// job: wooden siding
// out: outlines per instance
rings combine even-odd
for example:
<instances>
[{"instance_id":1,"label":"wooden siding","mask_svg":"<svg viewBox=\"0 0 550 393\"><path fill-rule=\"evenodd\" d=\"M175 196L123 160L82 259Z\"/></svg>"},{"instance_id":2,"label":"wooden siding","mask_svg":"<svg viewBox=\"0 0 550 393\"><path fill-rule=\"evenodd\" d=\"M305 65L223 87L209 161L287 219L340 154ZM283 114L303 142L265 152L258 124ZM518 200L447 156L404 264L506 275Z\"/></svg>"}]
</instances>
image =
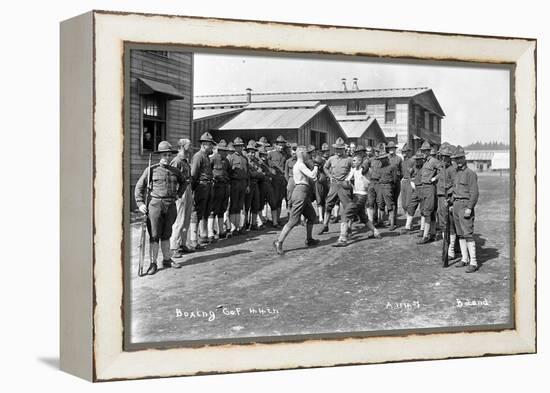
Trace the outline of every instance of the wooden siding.
<instances>
[{"instance_id":1,"label":"wooden siding","mask_svg":"<svg viewBox=\"0 0 550 393\"><path fill-rule=\"evenodd\" d=\"M148 162L148 153L142 155L141 146L142 120L141 98L139 94L139 82L137 78L141 77L169 84L175 87L185 98L180 100L168 100L166 108L166 140L175 145L180 138L191 138L193 94L193 53L171 51L168 58L141 50L132 50L130 56L130 141L129 145L130 151L130 185L132 189L132 207L133 205L133 189Z\"/></svg>"}]
</instances>

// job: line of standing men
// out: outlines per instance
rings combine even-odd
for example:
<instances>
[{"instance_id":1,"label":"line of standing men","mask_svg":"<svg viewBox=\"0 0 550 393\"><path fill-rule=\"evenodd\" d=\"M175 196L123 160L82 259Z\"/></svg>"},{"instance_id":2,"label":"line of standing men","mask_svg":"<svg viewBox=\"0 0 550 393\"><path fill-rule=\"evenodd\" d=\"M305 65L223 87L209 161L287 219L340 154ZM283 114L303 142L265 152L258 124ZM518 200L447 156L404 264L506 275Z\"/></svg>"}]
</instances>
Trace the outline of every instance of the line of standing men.
<instances>
[{"instance_id":1,"label":"line of standing men","mask_svg":"<svg viewBox=\"0 0 550 393\"><path fill-rule=\"evenodd\" d=\"M278 229L283 199L287 201L288 221L274 246L277 253L283 253L283 241L303 215L306 222L306 245L313 245L319 242L310 235L318 216L323 225L318 234L326 233L332 212L340 207L341 229L337 247L346 247L353 220L358 219L380 239L380 235L373 223L382 224L386 212L389 217L389 231L396 230L397 203L400 193L402 205L408 215L403 233L410 231L415 209L421 208L421 245L434 240L436 203L451 204L450 192L459 205L466 209L464 218L470 218L472 229L459 236L463 258L469 254L462 249L469 250L470 257L458 265L475 265L475 242L472 249L473 217L473 204L462 205L463 195L456 197L453 190L462 188L450 186L456 179L452 170L445 170L445 180L439 180L442 168L447 168L435 157L437 153L426 142L414 158L410 156L410 150L404 145L405 160L396 155L397 148L393 142L376 147L354 146L348 150L341 137L332 145L336 153L330 157L328 144L324 144L319 152L314 146L290 146L282 136L277 137L274 149L268 151L269 144L264 136L257 142L250 140L246 146L239 136L229 145L222 139L218 145L207 131L200 137L201 150L191 157L191 142L187 139L180 140L176 157L171 161L171 155L175 152L167 141L160 142L157 152L160 156L159 163L146 169L136 185L135 194L138 209L148 215L148 227L151 247L148 274L156 274L159 246L162 251L164 267L178 268L182 265L172 260L225 236L236 236L248 230L254 230L267 221L263 208L270 207L272 226ZM152 183L149 204L146 197L148 175ZM448 146L442 146L438 156L447 157ZM466 170L469 182L474 177ZM314 200L317 205L317 213L311 204Z\"/></svg>"}]
</instances>

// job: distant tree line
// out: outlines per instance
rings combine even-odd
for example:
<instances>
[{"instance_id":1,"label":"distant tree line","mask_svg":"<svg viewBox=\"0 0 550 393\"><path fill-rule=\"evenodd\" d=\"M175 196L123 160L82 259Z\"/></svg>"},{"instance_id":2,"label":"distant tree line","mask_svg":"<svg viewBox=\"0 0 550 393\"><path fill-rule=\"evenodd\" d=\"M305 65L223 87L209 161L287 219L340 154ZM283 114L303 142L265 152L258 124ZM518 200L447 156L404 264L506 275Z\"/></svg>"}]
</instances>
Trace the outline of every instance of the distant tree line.
<instances>
[{"instance_id":1,"label":"distant tree line","mask_svg":"<svg viewBox=\"0 0 550 393\"><path fill-rule=\"evenodd\" d=\"M478 141L464 147L465 150L509 150L509 144L502 142L493 141L491 142L484 142Z\"/></svg>"}]
</instances>

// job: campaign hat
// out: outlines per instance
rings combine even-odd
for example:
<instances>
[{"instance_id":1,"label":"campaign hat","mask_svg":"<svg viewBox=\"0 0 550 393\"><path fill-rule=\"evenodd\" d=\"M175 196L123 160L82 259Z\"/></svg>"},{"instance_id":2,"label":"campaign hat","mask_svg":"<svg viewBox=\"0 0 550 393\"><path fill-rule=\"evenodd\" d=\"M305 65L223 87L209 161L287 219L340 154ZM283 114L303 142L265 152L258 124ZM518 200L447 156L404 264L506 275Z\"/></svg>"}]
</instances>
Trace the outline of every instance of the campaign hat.
<instances>
[{"instance_id":1,"label":"campaign hat","mask_svg":"<svg viewBox=\"0 0 550 393\"><path fill-rule=\"evenodd\" d=\"M344 149L346 147L343 139L339 137L332 146L337 149Z\"/></svg>"},{"instance_id":2,"label":"campaign hat","mask_svg":"<svg viewBox=\"0 0 550 393\"><path fill-rule=\"evenodd\" d=\"M169 152L170 153L178 153L178 151L172 148L172 146L169 142L165 141L161 141L158 145L158 149L153 153L157 154Z\"/></svg>"},{"instance_id":3,"label":"campaign hat","mask_svg":"<svg viewBox=\"0 0 550 393\"><path fill-rule=\"evenodd\" d=\"M199 140L201 142L210 142L216 145L216 143L213 139L211 134L208 132L206 132L202 134Z\"/></svg>"}]
</instances>

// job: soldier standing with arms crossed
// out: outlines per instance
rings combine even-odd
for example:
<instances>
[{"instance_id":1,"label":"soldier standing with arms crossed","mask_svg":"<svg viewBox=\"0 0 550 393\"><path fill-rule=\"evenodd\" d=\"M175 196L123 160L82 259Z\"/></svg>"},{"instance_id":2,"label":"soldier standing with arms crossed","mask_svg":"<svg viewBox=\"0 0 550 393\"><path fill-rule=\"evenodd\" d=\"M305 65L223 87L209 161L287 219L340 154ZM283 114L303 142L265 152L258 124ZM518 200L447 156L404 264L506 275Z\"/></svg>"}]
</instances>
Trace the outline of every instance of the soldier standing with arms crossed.
<instances>
[{"instance_id":1,"label":"soldier standing with arms crossed","mask_svg":"<svg viewBox=\"0 0 550 393\"><path fill-rule=\"evenodd\" d=\"M189 160L191 156L191 141L188 139L179 139L178 144L179 150L177 156L171 161L170 165L180 170L186 183L185 191L180 199L176 200L177 215L176 220L173 226L172 235L170 240L172 252L174 258L181 258L184 253L189 253L194 251L187 247L187 241L191 215L193 207L193 197L191 187L189 187L191 171Z\"/></svg>"},{"instance_id":2,"label":"soldier standing with arms crossed","mask_svg":"<svg viewBox=\"0 0 550 393\"><path fill-rule=\"evenodd\" d=\"M412 159L414 162L414 166L410 168L410 175L411 177L410 182L411 192L406 205L406 212L407 214L405 227L401 229L400 234L409 234L412 228L412 223L416 210L420 204L420 198L419 194L422 184L421 176L422 174L421 170L424 164L424 156L419 149L416 154ZM425 220L421 219L420 231L419 233L422 237L424 229L424 224Z\"/></svg>"},{"instance_id":3,"label":"soldier standing with arms crossed","mask_svg":"<svg viewBox=\"0 0 550 393\"><path fill-rule=\"evenodd\" d=\"M297 161L293 168L293 176L295 183L295 187L292 194L292 206L289 220L283 228L277 240L273 242L275 252L280 255L284 255L283 244L290 231L300 222L302 214L306 219L306 238L305 245L309 247L317 244L321 241L312 238L312 234L313 224L316 218L315 210L312 205L311 200L311 181L315 181L319 169L316 164L313 170L310 170L305 163L308 159L307 148L304 146L298 146L297 151Z\"/></svg>"},{"instance_id":4,"label":"soldier standing with arms crossed","mask_svg":"<svg viewBox=\"0 0 550 393\"><path fill-rule=\"evenodd\" d=\"M159 240L163 258L163 267L171 267L178 268L182 266L171 259L170 239L172 232L172 227L177 217L176 199L182 197L186 187L186 183L180 171L176 168L169 165L173 153L177 153L167 141L161 141L158 146L158 150L154 153L160 155L159 163L146 168L135 187L134 194L138 208L143 214L147 214L147 226L150 243L150 264L146 274L151 275L157 273L157 261L159 250ZM152 182L150 201L146 206L147 181Z\"/></svg>"},{"instance_id":5,"label":"soldier standing with arms crossed","mask_svg":"<svg viewBox=\"0 0 550 393\"><path fill-rule=\"evenodd\" d=\"M259 181L266 181L266 176L263 172L259 160L256 156L257 149L255 140L249 140L246 150L247 154L249 169L249 175L250 179L249 186L249 191L245 196L245 218L244 229L257 230L257 215L261 208Z\"/></svg>"},{"instance_id":6,"label":"soldier standing with arms crossed","mask_svg":"<svg viewBox=\"0 0 550 393\"><path fill-rule=\"evenodd\" d=\"M198 231L200 227L200 243L204 244L208 244L207 235L208 237L207 223L210 212L210 206L213 182L213 176L212 167L209 156L212 154L215 143L210 133L206 132L201 135L199 140L202 148L193 156L191 166L191 187L193 191L193 197L194 201L193 210L191 217L190 231L192 247L196 248L199 243L198 238Z\"/></svg>"},{"instance_id":7,"label":"soldier standing with arms crossed","mask_svg":"<svg viewBox=\"0 0 550 393\"><path fill-rule=\"evenodd\" d=\"M236 137L233 144L235 151L228 159L229 163L230 191L230 197L229 218L231 225L231 229L230 236L238 235L241 228L241 212L244 208L245 193L246 195L249 191L249 165L248 160L242 153L244 145L243 141L240 137Z\"/></svg>"},{"instance_id":8,"label":"soldier standing with arms crossed","mask_svg":"<svg viewBox=\"0 0 550 393\"><path fill-rule=\"evenodd\" d=\"M467 167L464 149L458 145L451 157L456 163L457 167L453 190L453 216L462 256L462 261L455 266L458 267L468 266L465 272L470 273L477 271L478 267L476 253L476 246L474 238L474 221L475 215L474 210L479 197L477 174Z\"/></svg>"},{"instance_id":9,"label":"soldier standing with arms crossed","mask_svg":"<svg viewBox=\"0 0 550 393\"><path fill-rule=\"evenodd\" d=\"M324 166L325 173L330 179L330 186L326 201L326 205L325 214L322 227L318 234L321 235L329 230L328 226L330 218L330 213L335 205L341 203L343 206L343 212L352 200L352 189L350 183L345 181L352 167L352 159L345 155L345 145L342 138L338 138L333 146L336 150L336 154L328 159Z\"/></svg>"}]
</instances>

